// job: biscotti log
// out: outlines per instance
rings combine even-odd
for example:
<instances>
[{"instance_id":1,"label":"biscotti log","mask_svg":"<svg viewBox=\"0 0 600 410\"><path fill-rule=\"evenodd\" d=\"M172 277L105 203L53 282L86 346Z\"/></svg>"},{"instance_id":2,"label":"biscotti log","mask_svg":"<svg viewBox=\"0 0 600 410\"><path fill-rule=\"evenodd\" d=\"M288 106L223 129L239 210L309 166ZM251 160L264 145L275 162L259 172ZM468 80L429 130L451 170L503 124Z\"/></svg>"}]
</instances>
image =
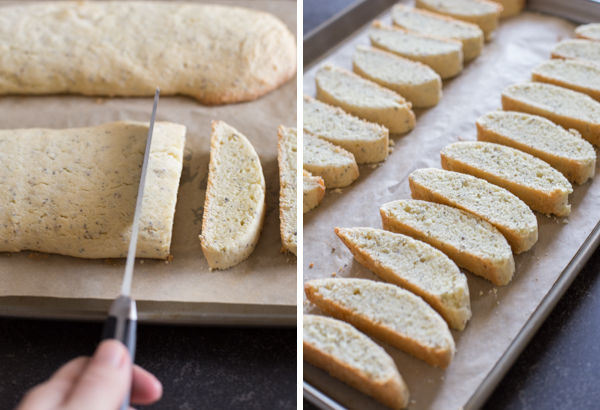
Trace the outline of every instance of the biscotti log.
<instances>
[{"instance_id":1,"label":"biscotti log","mask_svg":"<svg viewBox=\"0 0 600 410\"><path fill-rule=\"evenodd\" d=\"M444 368L450 365L454 356L455 344L447 324L440 315L421 298L406 290L394 285L362 279L318 279L306 282L304 287L307 298L323 311L341 320L348 322L360 330L412 355L430 364Z\"/></svg>"},{"instance_id":2,"label":"biscotti log","mask_svg":"<svg viewBox=\"0 0 600 410\"><path fill-rule=\"evenodd\" d=\"M203 252L211 269L226 269L234 266L247 259L254 250L260 236L265 216L265 183L260 160L250 142L238 131L222 121L213 121L212 126L209 172L200 239Z\"/></svg>"},{"instance_id":3,"label":"biscotti log","mask_svg":"<svg viewBox=\"0 0 600 410\"><path fill-rule=\"evenodd\" d=\"M510 246L504 237L496 228L486 221L471 213L449 206L436 203L418 200L400 200L384 204L380 209L383 228L390 231L407 235L431 245L444 253L459 266L500 286L509 283L515 270L514 258Z\"/></svg>"},{"instance_id":4,"label":"biscotti log","mask_svg":"<svg viewBox=\"0 0 600 410\"><path fill-rule=\"evenodd\" d=\"M520 199L505 189L473 176L450 171L429 168L414 170L409 177L409 182L412 198L449 205L474 214L487 221L498 229L505 236L514 253L519 253L529 250L538 240L538 230L537 219L529 207Z\"/></svg>"},{"instance_id":5,"label":"biscotti log","mask_svg":"<svg viewBox=\"0 0 600 410\"><path fill-rule=\"evenodd\" d=\"M148 123L118 122L93 127L57 130L37 129L0 130L0 241L0 252L14 252L29 250L60 254L83 258L118 258L127 256L148 132ZM154 130L140 220L136 257L166 259L169 255L174 214L181 171L186 129L183 125L157 121Z\"/></svg>"},{"instance_id":6,"label":"biscotti log","mask_svg":"<svg viewBox=\"0 0 600 410\"><path fill-rule=\"evenodd\" d=\"M383 50L362 46L358 46L353 57L353 70L359 75L399 94L411 103L413 107L418 108L430 107L438 104L442 96L442 84L441 77L427 65L401 57Z\"/></svg>"},{"instance_id":7,"label":"biscotti log","mask_svg":"<svg viewBox=\"0 0 600 410\"><path fill-rule=\"evenodd\" d=\"M283 246L283 250L291 252L297 255L297 133L296 128L289 128L281 125L278 129L278 157L280 188L279 202L280 220L280 232Z\"/></svg>"},{"instance_id":8,"label":"biscotti log","mask_svg":"<svg viewBox=\"0 0 600 410\"><path fill-rule=\"evenodd\" d=\"M396 93L345 69L327 64L319 69L316 75L317 98L321 101L340 108L348 113L370 122L382 125L392 133L405 133L415 128L416 118L411 103L407 102L403 97ZM377 152L381 151L388 152L387 144L371 148L366 143L360 152L353 152L357 158L373 149ZM349 138L355 133L350 131L360 127L350 127L348 123ZM340 121L340 126L350 121ZM335 133L332 128L329 133Z\"/></svg>"},{"instance_id":9,"label":"biscotti log","mask_svg":"<svg viewBox=\"0 0 600 410\"><path fill-rule=\"evenodd\" d=\"M481 116L477 121L478 140L496 143L512 147L535 156L545 161L558 170L570 181L579 184L583 184L590 178L594 176L596 164L596 154L592 145L581 138L580 134L574 130L568 131L543 117L518 112L504 111L496 111Z\"/></svg>"},{"instance_id":10,"label":"biscotti log","mask_svg":"<svg viewBox=\"0 0 600 410\"><path fill-rule=\"evenodd\" d=\"M308 362L326 371L335 377L393 409L402 409L408 406L409 391L397 368L396 364L383 348L352 326L342 321L322 316L303 315L303 358Z\"/></svg>"},{"instance_id":11,"label":"biscotti log","mask_svg":"<svg viewBox=\"0 0 600 410\"><path fill-rule=\"evenodd\" d=\"M441 164L443 169L464 173L483 179L493 184L504 188L516 195L532 209L545 214L553 214L564 217L570 214L571 207L568 203L568 195L573 192L572 186L562 174L547 163L531 155L516 149L498 144L486 142L469 142L452 143L441 150Z\"/></svg>"},{"instance_id":12,"label":"biscotti log","mask_svg":"<svg viewBox=\"0 0 600 410\"><path fill-rule=\"evenodd\" d=\"M230 103L255 99L269 92L293 77L296 71L296 41L293 34L279 19L268 13L236 7L165 2L73 2L41 2L36 4L1 7L0 12L0 94L31 94L74 93L88 95L127 96L151 96L159 85L163 95L188 95L207 105Z\"/></svg>"},{"instance_id":13,"label":"biscotti log","mask_svg":"<svg viewBox=\"0 0 600 410\"><path fill-rule=\"evenodd\" d=\"M596 63L580 60L552 59L539 65L532 70L532 80L556 85L586 94L600 102L600 66Z\"/></svg>"},{"instance_id":14,"label":"biscotti log","mask_svg":"<svg viewBox=\"0 0 600 410\"><path fill-rule=\"evenodd\" d=\"M466 277L458 268L444 253L427 244L404 235L373 228L335 228L335 233L350 250L354 256L356 260L386 281L404 288L421 297L443 317L451 328L463 330L467 322L471 317L469 290Z\"/></svg>"},{"instance_id":15,"label":"biscotti log","mask_svg":"<svg viewBox=\"0 0 600 410\"><path fill-rule=\"evenodd\" d=\"M304 95L303 104L303 126L304 130L336 145L353 154L356 163L371 163L384 161L388 157L389 139L389 131L381 125L362 120L347 113L343 110Z\"/></svg>"},{"instance_id":16,"label":"biscotti log","mask_svg":"<svg viewBox=\"0 0 600 410\"><path fill-rule=\"evenodd\" d=\"M306 213L318 206L321 202L324 196L325 192L325 187L324 182L322 178L318 176L314 176L309 172L303 169L303 213Z\"/></svg>"},{"instance_id":17,"label":"biscotti log","mask_svg":"<svg viewBox=\"0 0 600 410\"><path fill-rule=\"evenodd\" d=\"M465 62L471 61L480 54L484 43L484 35L482 30L475 24L469 23L445 16L419 9L410 8L400 4L392 8L392 18L394 24L411 31L442 38L455 39L461 41L463 45L463 57Z\"/></svg>"},{"instance_id":18,"label":"biscotti log","mask_svg":"<svg viewBox=\"0 0 600 410\"><path fill-rule=\"evenodd\" d=\"M403 29L399 27L393 27L387 26L379 21L375 21L372 25L369 31L369 38L373 46L398 55L411 60L420 62L432 68L443 79L447 79L458 75L463 69L463 60L462 43L457 40L428 36Z\"/></svg>"},{"instance_id":19,"label":"biscotti log","mask_svg":"<svg viewBox=\"0 0 600 410\"><path fill-rule=\"evenodd\" d=\"M493 32L497 27L498 23L503 7L501 4L485 0L445 0L441 2L437 0L416 0L416 7L464 21L477 24L484 33L486 39L490 39Z\"/></svg>"},{"instance_id":20,"label":"biscotti log","mask_svg":"<svg viewBox=\"0 0 600 410\"><path fill-rule=\"evenodd\" d=\"M523 83L510 86L502 90L502 106L505 111L518 111L544 117L566 129L576 129L584 139L595 145L600 146L600 103L585 94L550 84L537 83Z\"/></svg>"}]
</instances>

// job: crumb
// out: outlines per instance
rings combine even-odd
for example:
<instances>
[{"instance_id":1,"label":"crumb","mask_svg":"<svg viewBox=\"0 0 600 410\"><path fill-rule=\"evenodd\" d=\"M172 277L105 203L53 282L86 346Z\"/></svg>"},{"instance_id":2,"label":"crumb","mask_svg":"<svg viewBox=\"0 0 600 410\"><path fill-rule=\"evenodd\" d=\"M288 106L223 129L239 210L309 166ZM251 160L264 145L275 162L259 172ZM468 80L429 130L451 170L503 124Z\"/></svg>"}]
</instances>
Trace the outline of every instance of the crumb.
<instances>
[{"instance_id":1,"label":"crumb","mask_svg":"<svg viewBox=\"0 0 600 410\"><path fill-rule=\"evenodd\" d=\"M339 272L343 271L342 270L342 268L339 268Z\"/></svg>"},{"instance_id":2,"label":"crumb","mask_svg":"<svg viewBox=\"0 0 600 410\"><path fill-rule=\"evenodd\" d=\"M289 263L290 259L288 257L286 260L286 263Z\"/></svg>"},{"instance_id":3,"label":"crumb","mask_svg":"<svg viewBox=\"0 0 600 410\"><path fill-rule=\"evenodd\" d=\"M545 215L549 220L552 216L550 214L545 214Z\"/></svg>"},{"instance_id":4,"label":"crumb","mask_svg":"<svg viewBox=\"0 0 600 410\"><path fill-rule=\"evenodd\" d=\"M482 292L481 290L479 293L480 296L484 294L483 290Z\"/></svg>"},{"instance_id":5,"label":"crumb","mask_svg":"<svg viewBox=\"0 0 600 410\"><path fill-rule=\"evenodd\" d=\"M312 269L314 265L315 264L311 263L309 265L309 269Z\"/></svg>"},{"instance_id":6,"label":"crumb","mask_svg":"<svg viewBox=\"0 0 600 410\"><path fill-rule=\"evenodd\" d=\"M535 258L539 261L540 260L539 257L537 257Z\"/></svg>"},{"instance_id":7,"label":"crumb","mask_svg":"<svg viewBox=\"0 0 600 410\"><path fill-rule=\"evenodd\" d=\"M170 262L174 261L173 260L173 255L169 254L167 257L167 261Z\"/></svg>"},{"instance_id":8,"label":"crumb","mask_svg":"<svg viewBox=\"0 0 600 410\"><path fill-rule=\"evenodd\" d=\"M538 281L539 280L536 276L535 280Z\"/></svg>"},{"instance_id":9,"label":"crumb","mask_svg":"<svg viewBox=\"0 0 600 410\"><path fill-rule=\"evenodd\" d=\"M144 260L140 260L140 264L144 264Z\"/></svg>"},{"instance_id":10,"label":"crumb","mask_svg":"<svg viewBox=\"0 0 600 410\"><path fill-rule=\"evenodd\" d=\"M332 247L331 253L334 253L336 249L335 247Z\"/></svg>"},{"instance_id":11,"label":"crumb","mask_svg":"<svg viewBox=\"0 0 600 410\"><path fill-rule=\"evenodd\" d=\"M331 275L332 277L336 277L337 273L336 275L336 272L333 272Z\"/></svg>"},{"instance_id":12,"label":"crumb","mask_svg":"<svg viewBox=\"0 0 600 410\"><path fill-rule=\"evenodd\" d=\"M494 295L495 294L497 293L497 288L493 288Z\"/></svg>"},{"instance_id":13,"label":"crumb","mask_svg":"<svg viewBox=\"0 0 600 410\"><path fill-rule=\"evenodd\" d=\"M500 301L498 301L497 303L499 306L500 302Z\"/></svg>"},{"instance_id":14,"label":"crumb","mask_svg":"<svg viewBox=\"0 0 600 410\"><path fill-rule=\"evenodd\" d=\"M488 290L490 291L487 293L491 294L492 292L492 290Z\"/></svg>"},{"instance_id":15,"label":"crumb","mask_svg":"<svg viewBox=\"0 0 600 410\"><path fill-rule=\"evenodd\" d=\"M457 137L458 141L464 141L464 139L460 136Z\"/></svg>"},{"instance_id":16,"label":"crumb","mask_svg":"<svg viewBox=\"0 0 600 410\"><path fill-rule=\"evenodd\" d=\"M395 142L394 141L390 139L389 142L389 146L393 146L391 147L395 146Z\"/></svg>"},{"instance_id":17,"label":"crumb","mask_svg":"<svg viewBox=\"0 0 600 410\"><path fill-rule=\"evenodd\" d=\"M163 263L168 264L171 262L169 260L164 260L166 261ZM208 270L212 272L213 269L211 268Z\"/></svg>"},{"instance_id":18,"label":"crumb","mask_svg":"<svg viewBox=\"0 0 600 410\"><path fill-rule=\"evenodd\" d=\"M412 399L410 401L411 404L416 404L417 403L416 400Z\"/></svg>"},{"instance_id":19,"label":"crumb","mask_svg":"<svg viewBox=\"0 0 600 410\"><path fill-rule=\"evenodd\" d=\"M343 189L337 188L332 191L332 192L341 194L343 191L341 190Z\"/></svg>"},{"instance_id":20,"label":"crumb","mask_svg":"<svg viewBox=\"0 0 600 410\"><path fill-rule=\"evenodd\" d=\"M102 104L104 103L104 99L100 98L97 98L95 101L96 104Z\"/></svg>"},{"instance_id":21,"label":"crumb","mask_svg":"<svg viewBox=\"0 0 600 410\"><path fill-rule=\"evenodd\" d=\"M393 153L394 149L395 148L390 147L389 149L388 147L388 154L389 154Z\"/></svg>"},{"instance_id":22,"label":"crumb","mask_svg":"<svg viewBox=\"0 0 600 410\"><path fill-rule=\"evenodd\" d=\"M214 269L211 267L209 267L209 272L212 272ZM168 261L165 261L165 264L168 264Z\"/></svg>"},{"instance_id":23,"label":"crumb","mask_svg":"<svg viewBox=\"0 0 600 410\"><path fill-rule=\"evenodd\" d=\"M565 219L562 220L563 225L564 224L568 224L569 222L569 220L565 218Z\"/></svg>"},{"instance_id":24,"label":"crumb","mask_svg":"<svg viewBox=\"0 0 600 410\"><path fill-rule=\"evenodd\" d=\"M375 169L379 167L379 165L377 164L372 164L371 163L370 168Z\"/></svg>"}]
</instances>

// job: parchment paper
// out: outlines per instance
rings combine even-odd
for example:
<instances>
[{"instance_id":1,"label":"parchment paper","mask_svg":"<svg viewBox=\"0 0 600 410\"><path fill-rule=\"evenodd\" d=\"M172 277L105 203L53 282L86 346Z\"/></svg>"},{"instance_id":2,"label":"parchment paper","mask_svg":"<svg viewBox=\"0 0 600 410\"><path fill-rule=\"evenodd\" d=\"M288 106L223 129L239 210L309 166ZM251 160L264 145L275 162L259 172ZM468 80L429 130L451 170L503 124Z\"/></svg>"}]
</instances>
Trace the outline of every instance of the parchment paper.
<instances>
[{"instance_id":1,"label":"parchment paper","mask_svg":"<svg viewBox=\"0 0 600 410\"><path fill-rule=\"evenodd\" d=\"M391 136L395 142L394 153L379 167L360 166L360 178L340 193L328 190L321 205L304 216L304 279L331 277L334 271L338 277L381 279L354 260L350 252L334 234L334 227L381 227L380 206L389 201L411 198L407 177L416 168L432 167L441 168L439 152L445 146L460 139L476 140L475 120L481 115L501 107L500 93L510 84L529 80L532 68L549 58L554 44L563 38L572 37L575 25L558 18L527 12L501 23L494 40L485 46L481 56L468 65L460 76L443 83L444 95L439 105L430 109L417 111L417 127L408 134ZM464 332L452 331L457 350L453 363L445 370L435 368L392 347L381 343L395 361L411 392L410 409L458 409L465 404L505 351L597 223L600 216L600 177L575 187L569 198L573 210L567 220L548 217L536 213L539 225L539 240L531 250L515 257L516 273L508 285L496 288L492 283L467 272L473 315ZM307 381L349 408L384 408L372 400L310 365L304 363L304 376ZM304 74L304 90L307 95L315 96L314 73L326 61L351 70L353 50L357 44L369 45L367 29L363 29L324 60ZM318 313L315 307L305 303L304 312ZM383 20L391 25L389 13Z\"/></svg>"},{"instance_id":2,"label":"parchment paper","mask_svg":"<svg viewBox=\"0 0 600 410\"><path fill-rule=\"evenodd\" d=\"M254 102L212 107L202 106L196 100L185 97L160 97L156 120L180 123L187 127L185 155L176 208L171 251L172 263L148 259L137 262L134 271L132 296L140 302L188 302L185 310L201 309L202 305L212 303L208 316L229 312L227 307L237 305L269 305L269 311L259 310L264 316L273 313L292 312L296 303L296 257L280 254L281 244L279 229L279 186L277 156L277 127L281 124L296 127L296 78L278 89ZM212 120L223 120L247 136L260 157L265 177L267 207L264 228L255 251L246 261L228 270L210 272L202 252L199 239L207 179ZM0 296L24 296L82 300L86 299L105 300L114 299L119 293L126 259L102 260L86 260L56 255L45 255L24 251L12 254L0 253ZM0 96L0 129L39 127L58 128L91 126L119 120L149 121L153 98L102 98L69 95L51 96ZM219 2L271 12L284 21L292 32L296 34L296 1L263 1L241 0ZM161 304L152 303L151 307L160 313Z\"/></svg>"}]
</instances>

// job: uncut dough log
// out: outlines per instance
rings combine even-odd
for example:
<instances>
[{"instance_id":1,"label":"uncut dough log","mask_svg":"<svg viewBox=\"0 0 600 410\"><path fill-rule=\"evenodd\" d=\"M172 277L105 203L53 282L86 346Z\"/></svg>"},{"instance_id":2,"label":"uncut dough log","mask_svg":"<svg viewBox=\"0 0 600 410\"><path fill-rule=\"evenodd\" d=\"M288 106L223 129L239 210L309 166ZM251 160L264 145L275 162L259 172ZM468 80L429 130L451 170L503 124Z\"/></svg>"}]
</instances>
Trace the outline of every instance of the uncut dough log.
<instances>
[{"instance_id":1,"label":"uncut dough log","mask_svg":"<svg viewBox=\"0 0 600 410\"><path fill-rule=\"evenodd\" d=\"M148 123L117 122L93 127L58 130L36 129L0 130L0 251L9 252L29 250L87 258L117 258L126 256L129 244L148 130ZM181 171L186 128L182 125L157 121L154 130L140 222L136 257L166 259L169 254L176 200Z\"/></svg>"},{"instance_id":2,"label":"uncut dough log","mask_svg":"<svg viewBox=\"0 0 600 410\"><path fill-rule=\"evenodd\" d=\"M0 8L0 94L37 94L68 93L116 96L151 96L158 85L164 95L182 94L190 96L207 105L223 104L256 99L281 85L296 73L296 41L289 29L277 18L268 13L235 7L164 2L51 2Z\"/></svg>"}]
</instances>

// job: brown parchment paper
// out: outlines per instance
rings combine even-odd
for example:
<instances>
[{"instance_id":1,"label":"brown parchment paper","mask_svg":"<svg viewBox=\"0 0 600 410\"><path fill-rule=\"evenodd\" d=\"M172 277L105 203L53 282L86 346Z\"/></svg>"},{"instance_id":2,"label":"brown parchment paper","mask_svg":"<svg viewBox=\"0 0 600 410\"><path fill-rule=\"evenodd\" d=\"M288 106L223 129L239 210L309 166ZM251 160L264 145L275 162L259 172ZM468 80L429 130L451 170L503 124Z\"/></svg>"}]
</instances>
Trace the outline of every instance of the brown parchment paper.
<instances>
[{"instance_id":1,"label":"brown parchment paper","mask_svg":"<svg viewBox=\"0 0 600 410\"><path fill-rule=\"evenodd\" d=\"M138 260L134 269L132 296L144 307L144 302L159 314L169 314L169 302L184 302L186 314L210 305L202 314L215 317L230 312L234 306L265 305L266 309L248 309L262 317L278 314L294 314L296 302L296 257L280 254L279 213L278 205L279 189L277 154L277 127L281 124L296 127L296 77L280 88L253 102L212 107L202 106L196 100L185 97L160 97L156 120L184 124L187 128L183 168L178 195L171 248L172 262L153 260ZM199 239L207 179L212 120L223 120L244 134L254 146L261 160L266 182L266 216L262 234L254 252L246 261L228 270L210 272L202 252ZM14 296L27 296L20 299L20 306L27 306L27 298L54 298L61 308L76 309L80 300L113 300L119 293L126 259L102 260L86 260L57 255L43 255L24 251L12 254L0 253L0 297L0 307L3 300L15 300ZM70 95L46 96L0 96L0 129L40 127L59 128L91 126L119 120L149 121L153 98L101 98ZM220 3L264 10L280 18L296 34L296 2L271 0L221 1ZM244 309L233 309L239 315L244 316ZM63 299L76 301L65 307ZM1 6L15 2L3 2Z\"/></svg>"},{"instance_id":2,"label":"brown parchment paper","mask_svg":"<svg viewBox=\"0 0 600 410\"><path fill-rule=\"evenodd\" d=\"M550 58L550 53L556 41L573 36L574 24L549 16L526 12L501 23L494 40L486 44L481 56L468 65L460 76L443 83L443 99L435 108L417 111L417 126L411 133L390 137L395 143L394 151L382 165L374 169L369 166L361 166L359 179L340 193L328 190L321 205L304 216L304 280L331 277L334 271L338 277L380 280L377 276L354 260L350 252L334 234L334 227L381 227L380 206L388 201L411 198L407 177L416 168L431 167L441 168L439 152L445 145L459 140L476 140L475 120L481 115L501 107L500 95L503 88L514 83L529 80L532 68ZM445 370L433 367L385 344L380 343L394 359L410 390L411 396L410 409L458 409L466 403L505 351L597 223L600 217L600 177L576 187L569 200L572 205L571 215L566 219L549 218L536 213L539 225L539 240L531 250L515 257L516 273L507 286L497 288L487 281L467 272L473 315L464 332L452 331L457 350L453 363ZM372 400L310 365L304 363L304 379L349 408L385 408ZM353 49L359 44L369 45L367 29L362 29L328 57L304 74L304 92L315 96L314 73L326 61L351 70ZM305 303L304 313L320 313L315 307ZM391 25L391 17L387 13L382 20Z\"/></svg>"}]
</instances>

